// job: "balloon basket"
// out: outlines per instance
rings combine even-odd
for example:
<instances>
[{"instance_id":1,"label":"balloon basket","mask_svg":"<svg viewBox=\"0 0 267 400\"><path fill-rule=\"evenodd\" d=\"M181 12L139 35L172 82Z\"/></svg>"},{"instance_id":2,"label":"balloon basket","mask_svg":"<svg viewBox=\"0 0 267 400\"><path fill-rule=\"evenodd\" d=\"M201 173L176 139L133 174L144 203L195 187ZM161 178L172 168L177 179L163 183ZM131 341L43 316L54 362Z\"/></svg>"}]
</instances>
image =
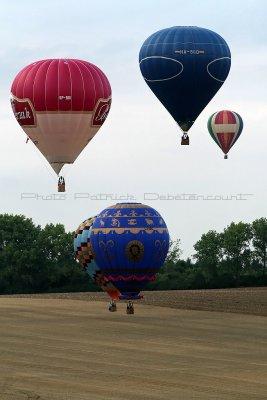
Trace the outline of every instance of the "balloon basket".
<instances>
[{"instance_id":1,"label":"balloon basket","mask_svg":"<svg viewBox=\"0 0 267 400\"><path fill-rule=\"evenodd\" d=\"M188 136L185 138L182 137L181 140L181 145L189 145L190 144L189 141L189 137Z\"/></svg>"},{"instance_id":2,"label":"balloon basket","mask_svg":"<svg viewBox=\"0 0 267 400\"><path fill-rule=\"evenodd\" d=\"M228 155L226 153L224 156L224 159L228 159Z\"/></svg>"},{"instance_id":3,"label":"balloon basket","mask_svg":"<svg viewBox=\"0 0 267 400\"><path fill-rule=\"evenodd\" d=\"M126 312L126 314L130 315L128 314L134 314L134 307L127 307Z\"/></svg>"},{"instance_id":4,"label":"balloon basket","mask_svg":"<svg viewBox=\"0 0 267 400\"><path fill-rule=\"evenodd\" d=\"M117 305L115 304L111 304L109 307L109 311L112 312L116 312L117 310Z\"/></svg>"},{"instance_id":5,"label":"balloon basket","mask_svg":"<svg viewBox=\"0 0 267 400\"><path fill-rule=\"evenodd\" d=\"M65 192L65 184L58 184L58 192Z\"/></svg>"}]
</instances>

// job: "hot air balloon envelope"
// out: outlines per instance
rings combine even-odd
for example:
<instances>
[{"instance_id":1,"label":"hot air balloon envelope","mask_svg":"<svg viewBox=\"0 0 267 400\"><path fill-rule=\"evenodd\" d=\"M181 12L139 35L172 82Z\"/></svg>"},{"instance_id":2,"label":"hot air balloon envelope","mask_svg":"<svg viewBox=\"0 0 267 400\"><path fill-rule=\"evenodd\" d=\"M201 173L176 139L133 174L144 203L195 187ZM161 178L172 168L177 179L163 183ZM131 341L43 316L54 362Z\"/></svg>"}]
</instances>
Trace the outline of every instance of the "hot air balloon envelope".
<instances>
[{"instance_id":1,"label":"hot air balloon envelope","mask_svg":"<svg viewBox=\"0 0 267 400\"><path fill-rule=\"evenodd\" d=\"M226 110L222 110L211 115L208 121L208 129L211 136L216 143L222 150L226 156L223 158L227 158L227 154L232 146L233 146L238 139L242 131L243 127L243 122L241 116L237 113L232 111Z\"/></svg>"},{"instance_id":2,"label":"hot air balloon envelope","mask_svg":"<svg viewBox=\"0 0 267 400\"><path fill-rule=\"evenodd\" d=\"M187 132L193 124L198 116L220 88L227 77L230 69L231 59L230 51L228 45L222 37L213 31L203 28L187 26L175 26L154 33L145 41L140 50L139 59L141 72L147 84L168 111L184 132Z\"/></svg>"},{"instance_id":3,"label":"hot air balloon envelope","mask_svg":"<svg viewBox=\"0 0 267 400\"><path fill-rule=\"evenodd\" d=\"M133 299L140 298L140 291L146 286L148 282L155 279L155 275L159 270L163 263L167 254L169 245L169 234L165 222L159 213L151 207L138 203L122 203L109 207L102 211L96 219L92 228L91 241L93 248L96 262L105 276L114 283L114 284L121 293L120 299Z\"/></svg>"},{"instance_id":4,"label":"hot air balloon envelope","mask_svg":"<svg viewBox=\"0 0 267 400\"><path fill-rule=\"evenodd\" d=\"M48 161L58 175L64 163L73 163L83 149L92 139L107 117L111 102L111 89L108 79L98 67L86 61L71 59L49 59L35 62L22 69L14 79L11 89L11 103L16 119L28 136Z\"/></svg>"}]
</instances>

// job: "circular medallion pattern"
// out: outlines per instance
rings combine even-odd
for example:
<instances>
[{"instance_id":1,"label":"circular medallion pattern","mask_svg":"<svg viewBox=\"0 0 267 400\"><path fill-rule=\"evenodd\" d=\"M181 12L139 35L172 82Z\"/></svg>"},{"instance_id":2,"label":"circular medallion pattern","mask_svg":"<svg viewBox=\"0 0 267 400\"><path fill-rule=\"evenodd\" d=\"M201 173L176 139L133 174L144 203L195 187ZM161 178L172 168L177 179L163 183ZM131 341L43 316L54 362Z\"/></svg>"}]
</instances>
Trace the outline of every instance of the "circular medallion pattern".
<instances>
[{"instance_id":1,"label":"circular medallion pattern","mask_svg":"<svg viewBox=\"0 0 267 400\"><path fill-rule=\"evenodd\" d=\"M143 257L144 253L144 247L143 243L137 240L131 240L127 245L125 249L125 253L128 260L131 261L136 262L140 261Z\"/></svg>"}]
</instances>

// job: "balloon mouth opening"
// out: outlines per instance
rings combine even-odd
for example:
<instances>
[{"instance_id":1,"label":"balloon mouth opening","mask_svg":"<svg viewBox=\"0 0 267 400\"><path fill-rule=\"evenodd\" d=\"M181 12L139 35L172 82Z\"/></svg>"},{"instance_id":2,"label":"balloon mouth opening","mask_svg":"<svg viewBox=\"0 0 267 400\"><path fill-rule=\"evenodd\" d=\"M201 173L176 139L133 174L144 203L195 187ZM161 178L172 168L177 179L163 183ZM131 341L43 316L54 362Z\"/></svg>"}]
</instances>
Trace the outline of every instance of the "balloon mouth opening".
<instances>
[{"instance_id":1,"label":"balloon mouth opening","mask_svg":"<svg viewBox=\"0 0 267 400\"><path fill-rule=\"evenodd\" d=\"M134 300L143 299L143 296L137 293L124 293L126 294L121 294L119 297L120 300Z\"/></svg>"}]
</instances>

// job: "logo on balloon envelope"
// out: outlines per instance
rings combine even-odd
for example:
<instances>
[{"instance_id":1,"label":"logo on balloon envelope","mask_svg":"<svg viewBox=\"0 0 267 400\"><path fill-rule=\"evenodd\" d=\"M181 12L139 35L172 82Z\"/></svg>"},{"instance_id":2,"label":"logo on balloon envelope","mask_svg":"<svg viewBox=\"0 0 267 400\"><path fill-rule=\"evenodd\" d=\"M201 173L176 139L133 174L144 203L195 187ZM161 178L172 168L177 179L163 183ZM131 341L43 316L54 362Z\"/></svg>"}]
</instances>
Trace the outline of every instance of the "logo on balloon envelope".
<instances>
[{"instance_id":1,"label":"logo on balloon envelope","mask_svg":"<svg viewBox=\"0 0 267 400\"><path fill-rule=\"evenodd\" d=\"M129 261L137 262L141 260L143 258L144 254L144 244L137 240L131 240L127 245L125 250L126 256Z\"/></svg>"},{"instance_id":2,"label":"logo on balloon envelope","mask_svg":"<svg viewBox=\"0 0 267 400\"><path fill-rule=\"evenodd\" d=\"M32 104L31 103L28 99L21 99L21 100L15 97L12 97L11 102L12 109L15 116L18 122L21 126L34 126L35 124L35 116Z\"/></svg>"},{"instance_id":3,"label":"logo on balloon envelope","mask_svg":"<svg viewBox=\"0 0 267 400\"><path fill-rule=\"evenodd\" d=\"M99 100L95 108L95 109L92 121L92 126L101 126L105 121L109 112L111 104L111 98L107 99L99 99Z\"/></svg>"}]
</instances>

